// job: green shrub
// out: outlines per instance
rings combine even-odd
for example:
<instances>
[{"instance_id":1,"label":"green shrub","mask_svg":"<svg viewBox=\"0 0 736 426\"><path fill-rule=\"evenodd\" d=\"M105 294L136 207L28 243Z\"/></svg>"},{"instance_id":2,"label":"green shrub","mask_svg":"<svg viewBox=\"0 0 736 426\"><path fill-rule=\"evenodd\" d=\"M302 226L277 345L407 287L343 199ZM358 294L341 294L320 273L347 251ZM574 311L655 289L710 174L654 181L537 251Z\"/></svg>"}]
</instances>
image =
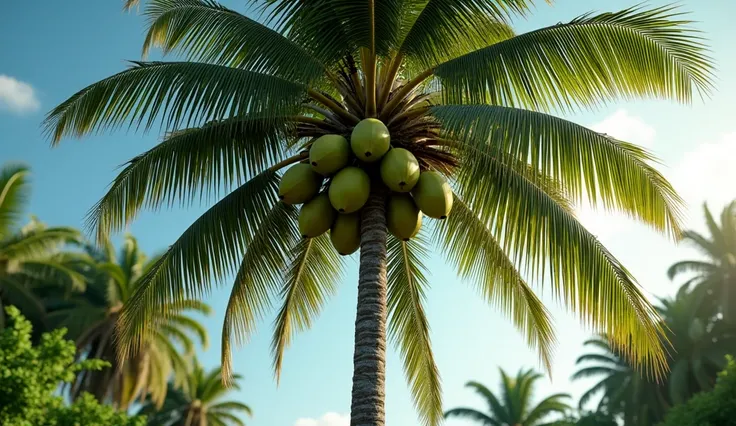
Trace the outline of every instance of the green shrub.
<instances>
[{"instance_id":1,"label":"green shrub","mask_svg":"<svg viewBox=\"0 0 736 426\"><path fill-rule=\"evenodd\" d=\"M665 421L659 426L736 426L736 361L729 355L727 366L720 374L713 390L697 394L685 403L674 407L666 414Z\"/></svg>"},{"instance_id":2,"label":"green shrub","mask_svg":"<svg viewBox=\"0 0 736 426\"><path fill-rule=\"evenodd\" d=\"M35 348L31 342L32 328L31 323L22 316L17 308L11 306L5 309L10 325L0 332L0 426L145 426L145 417L131 417L116 411L110 406L102 405L88 393L70 405L65 404L62 398L54 394L61 383L71 383L80 371L107 367L106 363L98 360L88 360L75 363L75 343L64 339L66 330L61 329L43 334L40 342Z\"/></svg>"}]
</instances>

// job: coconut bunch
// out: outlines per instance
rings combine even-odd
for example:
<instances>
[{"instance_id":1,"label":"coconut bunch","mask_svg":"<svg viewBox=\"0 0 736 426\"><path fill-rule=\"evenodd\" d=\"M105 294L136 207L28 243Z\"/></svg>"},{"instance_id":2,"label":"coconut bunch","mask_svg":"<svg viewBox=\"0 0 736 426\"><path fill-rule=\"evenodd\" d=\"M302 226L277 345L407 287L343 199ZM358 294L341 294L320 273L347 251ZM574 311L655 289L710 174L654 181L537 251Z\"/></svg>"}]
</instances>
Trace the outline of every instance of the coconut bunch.
<instances>
[{"instance_id":1,"label":"coconut bunch","mask_svg":"<svg viewBox=\"0 0 736 426\"><path fill-rule=\"evenodd\" d=\"M430 170L423 170L414 154L405 148L392 147L390 132L383 122L374 118L366 118L356 124L351 133L349 142L343 135L335 134L323 135L313 141L310 147L308 160L295 164L284 173L279 188L279 198L286 204L302 204L298 222L300 232L303 238L314 238L330 230L330 240L339 254L348 255L358 250L360 243L360 213L369 197L372 186L379 185L390 193L387 203L387 226L392 235L406 242L416 235L421 227L423 215L438 219L445 219L451 210L453 197L450 187L441 174Z\"/></svg>"}]
</instances>

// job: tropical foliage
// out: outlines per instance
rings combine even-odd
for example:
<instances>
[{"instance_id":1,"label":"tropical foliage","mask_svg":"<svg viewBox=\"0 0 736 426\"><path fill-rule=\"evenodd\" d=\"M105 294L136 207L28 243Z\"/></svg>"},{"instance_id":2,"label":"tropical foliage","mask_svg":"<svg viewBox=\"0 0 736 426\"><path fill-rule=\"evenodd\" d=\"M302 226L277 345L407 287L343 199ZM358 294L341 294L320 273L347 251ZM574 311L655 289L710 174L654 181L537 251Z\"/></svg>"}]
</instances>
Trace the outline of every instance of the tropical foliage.
<instances>
[{"instance_id":1,"label":"tropical foliage","mask_svg":"<svg viewBox=\"0 0 736 426\"><path fill-rule=\"evenodd\" d=\"M717 309L727 321L734 322L736 311L736 200L725 207L720 216L720 226L713 216L707 206L703 205L704 217L708 235L704 235L693 230L689 230L683 233L683 241L696 249L705 256L706 260L686 260L675 263L668 269L668 276L672 279L685 275L687 279L686 284L694 285L705 293L703 303L708 304L715 304Z\"/></svg>"},{"instance_id":2,"label":"tropical foliage","mask_svg":"<svg viewBox=\"0 0 736 426\"><path fill-rule=\"evenodd\" d=\"M74 342L65 339L65 329L59 329L43 334L39 344L34 346L31 339L32 325L14 306L5 308L9 321L8 327L0 331L0 424L7 426L68 426L91 425L128 426L145 426L145 417L131 417L116 411L111 407L102 405L89 394L85 394L71 405L66 405L62 397L55 394L60 382L71 383L79 372L109 368L108 364L99 360L90 359L79 362L75 361L76 348Z\"/></svg>"},{"instance_id":3,"label":"tropical foliage","mask_svg":"<svg viewBox=\"0 0 736 426\"><path fill-rule=\"evenodd\" d=\"M177 313L167 316L166 321L156 324L156 331L133 358L121 361L117 355L117 341L115 331L120 311L129 301L144 276L156 262L157 258L150 259L141 251L135 238L127 234L118 254L108 240L101 247L85 246L89 261L81 265L81 272L88 280L84 291L50 301L48 319L55 324L67 328L77 343L79 356L105 360L113 366L109 369L81 372L71 387L72 394L75 398L83 392L90 392L100 400L111 400L116 407L126 410L136 398L143 399L147 396L160 405L166 396L167 384L172 373L176 384L180 383L187 371L186 355L192 355L196 341L207 346L207 333L203 326L190 315L194 313L209 315L210 307L202 302L191 301L181 307Z\"/></svg>"},{"instance_id":4,"label":"tropical foliage","mask_svg":"<svg viewBox=\"0 0 736 426\"><path fill-rule=\"evenodd\" d=\"M718 374L717 383L711 391L703 392L696 395L686 403L675 407L668 413L664 422L659 426L676 426L731 425L736 424L736 377L736 363L732 357L727 357L727 367Z\"/></svg>"},{"instance_id":5,"label":"tropical foliage","mask_svg":"<svg viewBox=\"0 0 736 426\"><path fill-rule=\"evenodd\" d=\"M37 332L45 331L45 306L39 295L49 285L56 285L67 289L83 287L84 278L70 267L74 256L68 253L59 252L64 243L76 241L80 238L79 232L69 227L47 227L34 218L24 226L21 225L30 193L29 176L31 171L23 165L8 164L0 168L0 328L2 328L4 316L2 306L13 305L20 309L24 315L34 323Z\"/></svg>"},{"instance_id":6,"label":"tropical foliage","mask_svg":"<svg viewBox=\"0 0 736 426\"><path fill-rule=\"evenodd\" d=\"M489 410L485 413L472 408L455 408L445 412L445 418L456 417L469 419L482 426L542 426L554 424L555 420L551 423L549 416L555 414L562 415L571 409L566 401L570 396L566 394L556 394L549 396L534 404L532 400L534 393L535 382L544 376L531 370L520 370L514 378L508 375L500 369L501 381L501 390L498 396L483 385L477 382L468 382L465 386L472 389L483 398Z\"/></svg>"},{"instance_id":7,"label":"tropical foliage","mask_svg":"<svg viewBox=\"0 0 736 426\"><path fill-rule=\"evenodd\" d=\"M570 206L586 198L600 207L624 213L667 235L679 235L681 200L651 162L650 152L551 115L630 97L665 98L688 103L695 94L710 91L713 67L698 33L671 7L591 14L524 34L514 34L509 19L529 13L532 1L400 0L354 2L259 0L265 25L210 0L148 0L143 8L148 24L143 53L155 47L181 55L185 62L133 62L130 68L81 90L49 112L45 126L55 145L63 138L126 125L148 130L159 120L166 132L162 142L129 162L89 216L100 240L130 223L144 209L229 193L191 225L152 266L121 312L124 352L131 356L157 331L159 313L170 314L187 301L208 294L216 277L236 274L223 331L223 372L231 376L230 339L244 343L275 297L281 301L272 344L276 376L294 333L309 327L335 289L343 263L323 236L303 241L298 238L295 208L278 202L276 191L282 167L305 160L312 139L329 133L349 137L356 124L367 117L378 118L387 126L393 146L410 150L423 171L438 171L451 182L455 206L448 220L436 226L433 239L462 276L479 287L484 298L507 314L548 366L555 338L547 311L522 276L538 282L547 273L556 293L636 365L661 373L665 362L656 313L628 271L576 219ZM435 426L442 418L440 382L431 349L423 296L426 284L420 263L426 240L388 242L382 194L378 190L363 213L363 241L356 336L356 365L371 365L369 373L355 375L352 424L383 423L384 340L387 330L402 356L405 372L423 423Z\"/></svg>"},{"instance_id":8,"label":"tropical foliage","mask_svg":"<svg viewBox=\"0 0 736 426\"><path fill-rule=\"evenodd\" d=\"M227 387L223 384L221 367L206 372L195 360L182 387L169 389L162 408L150 403L142 408L140 413L148 416L150 425L154 426L241 426L245 425L241 415L252 415L250 406L234 400L223 400L229 391L240 389L238 382L243 378L238 375L233 375L231 387Z\"/></svg>"}]
</instances>

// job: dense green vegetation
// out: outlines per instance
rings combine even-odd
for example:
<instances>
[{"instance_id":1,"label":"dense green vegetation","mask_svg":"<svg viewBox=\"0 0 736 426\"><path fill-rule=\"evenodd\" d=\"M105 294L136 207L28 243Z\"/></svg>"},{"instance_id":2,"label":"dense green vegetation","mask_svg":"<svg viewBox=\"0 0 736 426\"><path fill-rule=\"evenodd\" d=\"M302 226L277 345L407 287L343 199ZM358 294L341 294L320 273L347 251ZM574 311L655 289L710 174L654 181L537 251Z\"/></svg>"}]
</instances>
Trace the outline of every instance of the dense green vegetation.
<instances>
[{"instance_id":1,"label":"dense green vegetation","mask_svg":"<svg viewBox=\"0 0 736 426\"><path fill-rule=\"evenodd\" d=\"M94 359L75 362L76 347L74 342L65 339L66 330L58 329L42 334L39 345L33 346L31 337L32 324L22 316L16 307L6 307L7 320L6 327L0 331L0 424L4 426L144 426L146 422L144 417L130 417L110 406L100 404L91 394L83 393L70 405L65 404L62 396L54 395L60 383L72 383L78 374L88 371L103 371L109 368L109 364L103 361Z\"/></svg>"}]
</instances>

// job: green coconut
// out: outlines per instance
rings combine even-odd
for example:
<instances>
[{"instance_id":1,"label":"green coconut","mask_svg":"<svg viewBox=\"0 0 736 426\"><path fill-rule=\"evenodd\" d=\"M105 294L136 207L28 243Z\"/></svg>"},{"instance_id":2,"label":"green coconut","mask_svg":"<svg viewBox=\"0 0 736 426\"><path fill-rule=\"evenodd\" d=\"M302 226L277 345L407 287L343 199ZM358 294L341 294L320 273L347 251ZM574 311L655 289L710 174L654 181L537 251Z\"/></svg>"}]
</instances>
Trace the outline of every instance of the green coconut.
<instances>
[{"instance_id":1,"label":"green coconut","mask_svg":"<svg viewBox=\"0 0 736 426\"><path fill-rule=\"evenodd\" d=\"M390 144L390 135L388 129L380 120L373 118L368 118L359 122L354 128L351 135L351 146L352 150L361 161L368 162L373 162L377 161L389 150Z\"/></svg>"},{"instance_id":2,"label":"green coconut","mask_svg":"<svg viewBox=\"0 0 736 426\"><path fill-rule=\"evenodd\" d=\"M330 134L322 136L313 142L309 152L309 160L313 170L321 175L326 176L332 175L347 165L350 153L350 146L347 140L341 135Z\"/></svg>"},{"instance_id":3,"label":"green coconut","mask_svg":"<svg viewBox=\"0 0 736 426\"><path fill-rule=\"evenodd\" d=\"M335 219L336 213L333 208L326 193L321 193L310 201L304 204L301 209L298 220L299 230L303 238L313 238L318 236L330 229Z\"/></svg>"},{"instance_id":4,"label":"green coconut","mask_svg":"<svg viewBox=\"0 0 736 426\"><path fill-rule=\"evenodd\" d=\"M422 213L419 209L410 195L406 194L395 194L389 198L387 206L387 226L390 232L396 237L402 240L407 241L417 234L421 226L422 218Z\"/></svg>"},{"instance_id":5,"label":"green coconut","mask_svg":"<svg viewBox=\"0 0 736 426\"><path fill-rule=\"evenodd\" d=\"M418 181L412 192L412 194L417 205L423 213L430 217L438 219L446 219L452 207L453 199L452 191L449 185L446 181L439 173L432 171L426 171L421 173Z\"/></svg>"},{"instance_id":6,"label":"green coconut","mask_svg":"<svg viewBox=\"0 0 736 426\"><path fill-rule=\"evenodd\" d=\"M318 192L322 182L322 177L313 171L311 165L304 163L297 163L284 173L279 186L279 197L285 204L298 204L306 202L313 198Z\"/></svg>"},{"instance_id":7,"label":"green coconut","mask_svg":"<svg viewBox=\"0 0 736 426\"><path fill-rule=\"evenodd\" d=\"M357 251L360 245L360 213L354 213L352 214L342 214L337 216L330 231L330 238L333 245L340 255L348 255Z\"/></svg>"},{"instance_id":8,"label":"green coconut","mask_svg":"<svg viewBox=\"0 0 736 426\"><path fill-rule=\"evenodd\" d=\"M381 177L384 183L392 190L398 192L407 192L411 191L418 181L420 174L420 170L418 162L415 156L408 150L401 148L393 148L383 158L381 163L380 170Z\"/></svg>"},{"instance_id":9,"label":"green coconut","mask_svg":"<svg viewBox=\"0 0 736 426\"><path fill-rule=\"evenodd\" d=\"M346 167L340 171L333 177L328 191L330 201L335 209L341 213L352 213L361 209L368 199L370 191L370 179L367 173L358 167Z\"/></svg>"}]
</instances>

